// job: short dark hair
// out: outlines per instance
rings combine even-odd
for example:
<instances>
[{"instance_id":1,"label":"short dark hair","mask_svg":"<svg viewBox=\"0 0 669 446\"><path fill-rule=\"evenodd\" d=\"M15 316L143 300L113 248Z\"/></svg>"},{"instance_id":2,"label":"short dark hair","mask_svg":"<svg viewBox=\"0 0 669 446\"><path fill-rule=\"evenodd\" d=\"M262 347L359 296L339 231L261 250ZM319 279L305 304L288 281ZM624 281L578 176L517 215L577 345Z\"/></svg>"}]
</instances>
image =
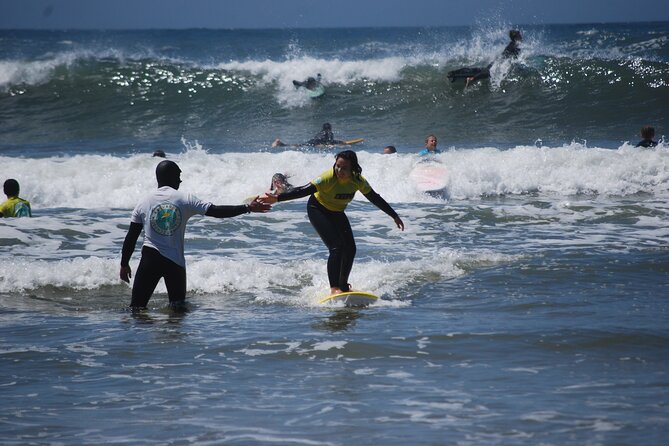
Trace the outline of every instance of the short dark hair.
<instances>
[{"instance_id":1,"label":"short dark hair","mask_svg":"<svg viewBox=\"0 0 669 446\"><path fill-rule=\"evenodd\" d=\"M160 188L165 185L172 186L179 184L179 177L181 170L175 162L170 160L164 160L159 163L156 168L156 178Z\"/></svg>"},{"instance_id":2,"label":"short dark hair","mask_svg":"<svg viewBox=\"0 0 669 446\"><path fill-rule=\"evenodd\" d=\"M19 194L20 189L18 181L14 179L9 179L4 182L3 188L4 192L7 196L13 197L14 196L18 196Z\"/></svg>"},{"instance_id":3,"label":"short dark hair","mask_svg":"<svg viewBox=\"0 0 669 446\"><path fill-rule=\"evenodd\" d=\"M391 145L384 147L384 153L386 149L390 149L387 151L390 153L396 153L396 148L394 146Z\"/></svg>"},{"instance_id":4,"label":"short dark hair","mask_svg":"<svg viewBox=\"0 0 669 446\"><path fill-rule=\"evenodd\" d=\"M640 132L641 136L645 139L652 139L655 135L655 131L654 127L649 125L646 125L642 127Z\"/></svg>"}]
</instances>

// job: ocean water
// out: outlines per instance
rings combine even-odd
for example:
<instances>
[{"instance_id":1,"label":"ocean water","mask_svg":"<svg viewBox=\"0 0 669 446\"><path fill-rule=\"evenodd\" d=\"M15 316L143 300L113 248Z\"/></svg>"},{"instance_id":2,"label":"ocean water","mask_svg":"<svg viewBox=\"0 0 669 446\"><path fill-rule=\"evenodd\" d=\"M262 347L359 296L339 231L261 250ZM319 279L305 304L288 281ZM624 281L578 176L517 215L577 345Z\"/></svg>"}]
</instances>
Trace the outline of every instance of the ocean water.
<instances>
[{"instance_id":1,"label":"ocean water","mask_svg":"<svg viewBox=\"0 0 669 446\"><path fill-rule=\"evenodd\" d=\"M669 127L669 23L524 26L523 54L516 62L498 61L510 24L488 23L471 28L288 30L86 31L0 31L0 163L3 180L12 176L21 183L21 196L32 202L34 218L0 220L0 432L3 444L164 444L297 445L663 444L669 429L669 145L663 141ZM326 251L306 218L305 199L279 204L270 212L223 220L194 216L186 233L189 313L170 314L162 282L144 314L129 313L130 287L118 279L120 251L133 206L155 186L153 150L163 150L182 167L182 188L216 204L234 204L266 190L273 172L285 172L293 184L303 185L332 165L335 149L270 148L275 137L296 144L312 137L328 121L339 139L366 138L355 148L367 180L402 216L407 229L401 233L386 215L358 195L347 210L359 247L350 283L382 297L366 310L317 304L327 292ZM446 189L426 195L409 178L427 133L437 134L442 152L434 159L447 167ZM446 72L464 66L484 66L496 59L491 78L466 90L446 80ZM291 83L321 72L327 93L313 101ZM654 124L660 144L655 149L634 148L641 125ZM380 154L387 143L398 147L398 155ZM139 260L139 245L130 264L135 270Z\"/></svg>"}]
</instances>

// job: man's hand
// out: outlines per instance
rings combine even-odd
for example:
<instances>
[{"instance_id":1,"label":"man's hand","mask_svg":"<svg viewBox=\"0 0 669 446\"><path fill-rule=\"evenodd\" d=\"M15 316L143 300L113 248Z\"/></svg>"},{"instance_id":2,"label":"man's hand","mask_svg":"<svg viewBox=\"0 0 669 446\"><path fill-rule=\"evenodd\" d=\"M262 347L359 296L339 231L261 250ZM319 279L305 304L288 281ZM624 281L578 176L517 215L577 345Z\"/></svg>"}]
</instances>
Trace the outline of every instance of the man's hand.
<instances>
[{"instance_id":1,"label":"man's hand","mask_svg":"<svg viewBox=\"0 0 669 446\"><path fill-rule=\"evenodd\" d=\"M257 197L248 205L251 212L265 213L269 211L271 209L271 205L263 200L259 197Z\"/></svg>"},{"instance_id":2,"label":"man's hand","mask_svg":"<svg viewBox=\"0 0 669 446\"><path fill-rule=\"evenodd\" d=\"M120 269L120 279L128 284L132 276L132 274L130 266L121 266Z\"/></svg>"}]
</instances>

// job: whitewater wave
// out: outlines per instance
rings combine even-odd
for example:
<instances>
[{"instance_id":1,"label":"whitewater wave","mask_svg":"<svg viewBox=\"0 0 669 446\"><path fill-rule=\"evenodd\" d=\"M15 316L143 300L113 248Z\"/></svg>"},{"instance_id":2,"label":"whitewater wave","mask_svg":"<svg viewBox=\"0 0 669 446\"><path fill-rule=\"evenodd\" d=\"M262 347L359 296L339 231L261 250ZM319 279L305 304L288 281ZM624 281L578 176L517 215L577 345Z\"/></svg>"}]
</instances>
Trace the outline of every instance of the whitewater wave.
<instances>
[{"instance_id":1,"label":"whitewater wave","mask_svg":"<svg viewBox=\"0 0 669 446\"><path fill-rule=\"evenodd\" d=\"M616 150L585 146L581 143L573 143L558 147L519 146L505 150L489 147L466 149L451 147L434 159L448 168L448 197L452 199L476 199L481 197L538 193L568 196L579 194L597 194L623 196L640 193L663 194L669 192L669 147L663 145L651 150L633 147L626 143ZM35 159L16 157L0 157L0 163L20 181L23 195L37 208L132 208L145 192L155 186L154 169L159 160L146 153L131 156L93 155L64 156ZM305 184L331 165L332 154L293 150L252 153L209 153L200 145L194 143L193 147L169 156L183 168L183 188L213 201L241 202L250 195L264 193L271 177L277 171L287 173L295 185ZM358 155L366 177L388 200L404 203L429 201L433 198L422 193L408 180L411 171L419 159L417 155L403 153L392 157L360 150Z\"/></svg>"}]
</instances>

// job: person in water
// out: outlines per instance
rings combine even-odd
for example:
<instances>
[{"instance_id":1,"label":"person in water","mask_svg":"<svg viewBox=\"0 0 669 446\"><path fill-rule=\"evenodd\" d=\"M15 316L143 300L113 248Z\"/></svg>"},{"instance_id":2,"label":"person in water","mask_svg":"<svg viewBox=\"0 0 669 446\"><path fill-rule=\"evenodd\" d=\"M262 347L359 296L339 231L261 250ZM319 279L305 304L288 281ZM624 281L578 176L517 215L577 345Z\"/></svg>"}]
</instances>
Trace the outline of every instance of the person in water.
<instances>
[{"instance_id":1,"label":"person in water","mask_svg":"<svg viewBox=\"0 0 669 446\"><path fill-rule=\"evenodd\" d=\"M267 204L261 203L257 196L249 205L221 206L199 200L194 195L178 191L181 181L181 170L175 162L165 159L156 166L157 189L141 200L132 213L131 222L123 244L120 271L120 279L128 284L132 274L129 262L142 229L144 230L144 239L141 258L133 285L130 307L134 309L146 308L147 304L161 277L164 278L171 308L178 310L185 310L186 286L186 271L184 253L184 238L187 220L194 215L205 215L218 218L226 218L252 212L266 212L272 207Z\"/></svg>"},{"instance_id":2,"label":"person in water","mask_svg":"<svg viewBox=\"0 0 669 446\"><path fill-rule=\"evenodd\" d=\"M399 229L404 230L404 223L388 203L377 193L372 188L364 177L355 152L348 150L336 154L334 165L309 183L291 191L277 194L267 194L259 200L264 203L270 204L309 196L307 207L308 218L329 251L327 269L331 295L350 291L351 287L348 281L356 252L356 246L350 223L344 211L359 190L367 199L392 218Z\"/></svg>"},{"instance_id":3,"label":"person in water","mask_svg":"<svg viewBox=\"0 0 669 446\"><path fill-rule=\"evenodd\" d=\"M285 174L281 173L275 173L272 178L269 191L271 193L278 194L291 191L295 188L293 185L288 182L288 178Z\"/></svg>"},{"instance_id":4,"label":"person in water","mask_svg":"<svg viewBox=\"0 0 669 446\"><path fill-rule=\"evenodd\" d=\"M520 49L519 45L522 40L522 33L518 30L510 30L509 35L510 41L503 51L501 56L504 58L517 58L520 54Z\"/></svg>"},{"instance_id":5,"label":"person in water","mask_svg":"<svg viewBox=\"0 0 669 446\"><path fill-rule=\"evenodd\" d=\"M3 190L8 199L1 204L0 205L0 218L27 217L32 217L30 202L19 197L20 189L18 181L14 179L7 179L3 185Z\"/></svg>"},{"instance_id":6,"label":"person in water","mask_svg":"<svg viewBox=\"0 0 669 446\"><path fill-rule=\"evenodd\" d=\"M419 154L421 156L437 154L442 152L437 148L437 137L433 134L429 134L425 139L425 148L420 151Z\"/></svg>"},{"instance_id":7,"label":"person in water","mask_svg":"<svg viewBox=\"0 0 669 446\"><path fill-rule=\"evenodd\" d=\"M395 147L391 145L384 147L383 152L385 154L393 154L397 153L397 151Z\"/></svg>"},{"instance_id":8,"label":"person in water","mask_svg":"<svg viewBox=\"0 0 669 446\"><path fill-rule=\"evenodd\" d=\"M331 123L324 123L321 130L315 137L303 144L306 145L312 146L329 145L334 145L345 144L344 141L334 139L334 135L332 131ZM281 139L276 139L272 144L272 147L282 147L287 145L280 140Z\"/></svg>"},{"instance_id":9,"label":"person in water","mask_svg":"<svg viewBox=\"0 0 669 446\"><path fill-rule=\"evenodd\" d=\"M642 147L647 148L656 147L658 144L658 142L654 140L655 136L655 130L653 126L647 125L641 128L640 134L643 139L638 143L637 143L635 147Z\"/></svg>"},{"instance_id":10,"label":"person in water","mask_svg":"<svg viewBox=\"0 0 669 446\"><path fill-rule=\"evenodd\" d=\"M299 81L293 80L293 83L296 88L303 87L307 89L312 91L317 89L321 84L321 75L322 74L318 73L316 78L312 77L308 77L305 81L301 82Z\"/></svg>"},{"instance_id":11,"label":"person in water","mask_svg":"<svg viewBox=\"0 0 669 446\"><path fill-rule=\"evenodd\" d=\"M523 36L519 30L510 30L509 35L510 41L502 52L503 59L516 58L520 55L521 50L519 46ZM475 75L467 78L466 81L465 88L476 81L490 77L490 70L494 62L484 68L478 69L480 71Z\"/></svg>"}]
</instances>

